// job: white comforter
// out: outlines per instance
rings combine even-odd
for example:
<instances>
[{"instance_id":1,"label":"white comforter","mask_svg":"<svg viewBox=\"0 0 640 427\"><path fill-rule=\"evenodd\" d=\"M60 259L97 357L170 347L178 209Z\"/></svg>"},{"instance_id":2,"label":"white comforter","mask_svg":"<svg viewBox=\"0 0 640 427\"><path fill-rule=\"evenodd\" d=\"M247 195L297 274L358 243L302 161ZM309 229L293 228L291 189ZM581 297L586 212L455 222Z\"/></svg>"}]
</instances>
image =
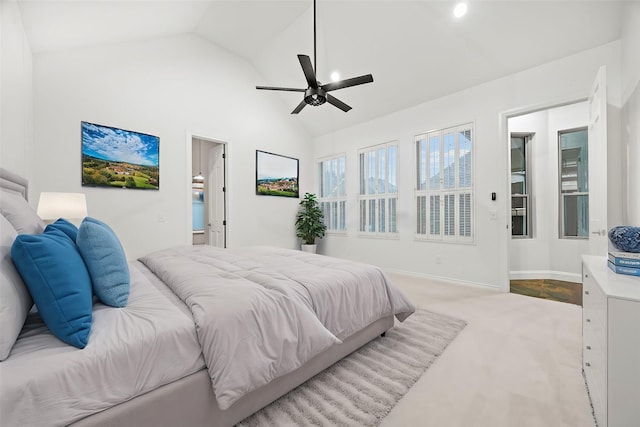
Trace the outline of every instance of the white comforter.
<instances>
[{"instance_id":1,"label":"white comforter","mask_svg":"<svg viewBox=\"0 0 640 427\"><path fill-rule=\"evenodd\" d=\"M189 246L158 251L139 259L167 284L191 309L217 401L221 409L226 409L245 394L299 367L316 355L380 318L394 313L401 322L414 311L414 307L399 290L391 285L381 270L369 265L291 250L263 247L244 248L236 250Z\"/></svg>"},{"instance_id":2,"label":"white comforter","mask_svg":"<svg viewBox=\"0 0 640 427\"><path fill-rule=\"evenodd\" d=\"M30 315L8 359L0 363L0 426L19 426L40 427L63 426L121 403L192 374L204 368L205 364L191 316L187 308L159 282L157 278L138 262L131 262L129 266L131 277L131 287L128 304L123 308L115 308L96 303L93 309L93 322L87 346L81 350L66 344L56 338L36 314Z\"/></svg>"}]
</instances>

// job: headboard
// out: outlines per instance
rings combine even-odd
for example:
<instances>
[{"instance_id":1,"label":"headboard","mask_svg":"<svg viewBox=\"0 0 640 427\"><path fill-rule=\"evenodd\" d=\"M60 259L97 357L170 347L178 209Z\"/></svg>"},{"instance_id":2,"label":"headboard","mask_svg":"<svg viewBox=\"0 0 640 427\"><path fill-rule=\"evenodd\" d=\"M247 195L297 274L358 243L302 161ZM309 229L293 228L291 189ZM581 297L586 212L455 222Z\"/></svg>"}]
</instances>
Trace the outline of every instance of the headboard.
<instances>
[{"instance_id":1,"label":"headboard","mask_svg":"<svg viewBox=\"0 0 640 427\"><path fill-rule=\"evenodd\" d=\"M5 169L0 167L0 188L4 188L20 193L28 201L28 180L16 174Z\"/></svg>"}]
</instances>

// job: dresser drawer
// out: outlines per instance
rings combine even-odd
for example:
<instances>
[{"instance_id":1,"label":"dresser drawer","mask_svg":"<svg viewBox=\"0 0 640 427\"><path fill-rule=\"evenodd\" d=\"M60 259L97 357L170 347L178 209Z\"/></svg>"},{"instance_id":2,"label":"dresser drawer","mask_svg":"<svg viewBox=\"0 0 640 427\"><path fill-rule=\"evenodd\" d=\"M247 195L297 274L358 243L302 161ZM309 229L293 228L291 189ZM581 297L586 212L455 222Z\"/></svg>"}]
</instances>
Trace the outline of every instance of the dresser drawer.
<instances>
[{"instance_id":1,"label":"dresser drawer","mask_svg":"<svg viewBox=\"0 0 640 427\"><path fill-rule=\"evenodd\" d=\"M583 364L583 368L595 417L598 427L633 427L640 426L640 334L640 278L615 273L608 268L606 257L584 255L583 260Z\"/></svg>"},{"instance_id":2,"label":"dresser drawer","mask_svg":"<svg viewBox=\"0 0 640 427\"><path fill-rule=\"evenodd\" d=\"M582 365L589 390L590 399L594 409L595 417L599 426L607 426L607 297L586 268L583 272L583 300L582 323L583 334Z\"/></svg>"},{"instance_id":3,"label":"dresser drawer","mask_svg":"<svg viewBox=\"0 0 640 427\"><path fill-rule=\"evenodd\" d=\"M607 298L586 269L583 273L583 343L583 368L591 367L590 371L598 371L599 383L606 385L606 363L607 341Z\"/></svg>"}]
</instances>

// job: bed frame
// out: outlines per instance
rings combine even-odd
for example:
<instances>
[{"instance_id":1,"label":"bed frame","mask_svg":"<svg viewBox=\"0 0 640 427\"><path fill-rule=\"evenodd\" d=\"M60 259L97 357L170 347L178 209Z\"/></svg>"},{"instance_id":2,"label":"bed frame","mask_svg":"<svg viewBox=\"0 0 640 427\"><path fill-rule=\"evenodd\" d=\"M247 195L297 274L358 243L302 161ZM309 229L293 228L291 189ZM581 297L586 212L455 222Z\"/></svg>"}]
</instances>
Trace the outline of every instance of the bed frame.
<instances>
[{"instance_id":1,"label":"bed frame","mask_svg":"<svg viewBox=\"0 0 640 427\"><path fill-rule=\"evenodd\" d=\"M75 427L112 426L134 425L138 427L147 426L159 427L163 426L172 427L180 425L195 427L230 427L267 405L380 335L392 327L394 323L393 315L378 320L344 340L341 344L336 345L324 351L296 370L274 380L268 384L247 394L226 410L220 410L215 399L208 371L204 369L184 378L101 412L97 413L71 424Z\"/></svg>"},{"instance_id":2,"label":"bed frame","mask_svg":"<svg viewBox=\"0 0 640 427\"><path fill-rule=\"evenodd\" d=\"M375 321L366 327L314 357L301 367L245 395L226 410L220 410L217 404L207 368L100 412L91 415L75 422L70 426L81 427L133 426L140 427L174 427L180 425L194 427L230 427L269 404L375 338L385 333L394 323L393 314ZM0 167L0 186L19 192L28 199L28 181L21 177Z\"/></svg>"}]
</instances>

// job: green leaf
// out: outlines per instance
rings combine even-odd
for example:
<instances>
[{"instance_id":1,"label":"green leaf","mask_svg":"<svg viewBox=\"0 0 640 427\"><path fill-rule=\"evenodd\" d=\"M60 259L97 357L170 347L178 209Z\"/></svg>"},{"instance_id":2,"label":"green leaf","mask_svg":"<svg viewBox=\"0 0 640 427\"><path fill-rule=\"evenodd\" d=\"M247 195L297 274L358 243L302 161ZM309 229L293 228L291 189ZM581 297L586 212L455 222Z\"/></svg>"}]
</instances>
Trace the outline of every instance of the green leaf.
<instances>
[{"instance_id":1,"label":"green leaf","mask_svg":"<svg viewBox=\"0 0 640 427\"><path fill-rule=\"evenodd\" d=\"M322 222L323 216L322 210L320 208L315 195L311 193L305 193L304 197L300 202L300 208L296 216L296 236L300 238L305 244L314 244L316 238L321 238L325 236L326 227L324 223Z\"/></svg>"}]
</instances>

